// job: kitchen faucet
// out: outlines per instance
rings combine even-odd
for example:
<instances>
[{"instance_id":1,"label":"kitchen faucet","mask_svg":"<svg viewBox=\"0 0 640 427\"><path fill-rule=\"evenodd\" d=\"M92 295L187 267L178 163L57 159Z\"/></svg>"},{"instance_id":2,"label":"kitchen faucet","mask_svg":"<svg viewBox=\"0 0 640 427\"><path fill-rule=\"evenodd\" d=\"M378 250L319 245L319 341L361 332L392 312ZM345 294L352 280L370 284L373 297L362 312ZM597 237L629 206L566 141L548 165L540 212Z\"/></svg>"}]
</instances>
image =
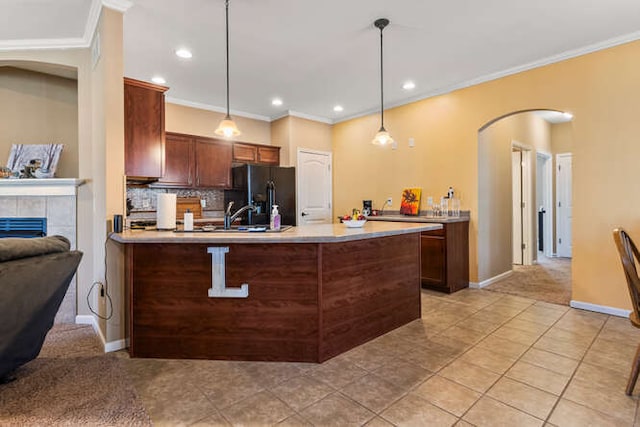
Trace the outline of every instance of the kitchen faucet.
<instances>
[{"instance_id":1,"label":"kitchen faucet","mask_svg":"<svg viewBox=\"0 0 640 427\"><path fill-rule=\"evenodd\" d=\"M233 201L230 201L227 207L224 217L224 229L228 231L231 227L231 225L239 215L248 210L256 211L256 206L252 204L247 205L240 208L233 214L231 214L231 209L234 203Z\"/></svg>"}]
</instances>

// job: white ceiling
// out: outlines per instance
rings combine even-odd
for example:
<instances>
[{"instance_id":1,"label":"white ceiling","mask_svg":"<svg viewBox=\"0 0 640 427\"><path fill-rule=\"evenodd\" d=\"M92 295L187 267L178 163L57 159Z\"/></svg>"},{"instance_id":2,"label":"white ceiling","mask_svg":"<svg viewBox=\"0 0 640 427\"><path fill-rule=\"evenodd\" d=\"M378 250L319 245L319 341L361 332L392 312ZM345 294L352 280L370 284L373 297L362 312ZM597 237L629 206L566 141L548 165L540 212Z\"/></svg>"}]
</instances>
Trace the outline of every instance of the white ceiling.
<instances>
[{"instance_id":1,"label":"white ceiling","mask_svg":"<svg viewBox=\"0 0 640 427\"><path fill-rule=\"evenodd\" d=\"M375 19L386 16L391 22L384 32L385 66L385 107L393 106L616 44L640 38L640 2L636 0L542 0L525 2L509 0L456 0L447 2L430 0L230 0L231 111L271 120L292 111L333 122L379 110L379 30L372 26ZM169 87L168 98L218 109L225 107L225 57L224 0L134 0L124 19L125 76L149 81L153 75L163 75ZM0 49L30 39L66 39L83 37L97 0L0 0L4 22L0 21ZM183 60L175 57L174 50L185 46L193 51L193 59ZM402 89L402 82L411 79L417 87L409 92ZM278 96L285 102L281 107L271 106L271 98ZM337 103L345 108L340 114L332 110Z\"/></svg>"}]
</instances>

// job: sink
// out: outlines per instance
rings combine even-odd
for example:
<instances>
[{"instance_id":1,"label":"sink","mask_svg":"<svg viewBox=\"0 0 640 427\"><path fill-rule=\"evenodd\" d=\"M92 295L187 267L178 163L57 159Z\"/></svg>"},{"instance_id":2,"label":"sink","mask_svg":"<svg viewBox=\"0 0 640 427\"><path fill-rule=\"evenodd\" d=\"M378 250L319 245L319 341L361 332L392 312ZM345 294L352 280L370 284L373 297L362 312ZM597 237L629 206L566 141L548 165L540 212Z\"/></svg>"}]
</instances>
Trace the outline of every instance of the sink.
<instances>
[{"instance_id":1,"label":"sink","mask_svg":"<svg viewBox=\"0 0 640 427\"><path fill-rule=\"evenodd\" d=\"M292 226L283 226L278 230L271 230L268 226L260 225L234 225L229 229L225 229L221 226L208 226L194 227L194 231L175 230L175 232L181 233L202 232L209 233L207 232L220 233L255 233L253 232L261 233L276 233L283 232L287 230L292 228Z\"/></svg>"}]
</instances>

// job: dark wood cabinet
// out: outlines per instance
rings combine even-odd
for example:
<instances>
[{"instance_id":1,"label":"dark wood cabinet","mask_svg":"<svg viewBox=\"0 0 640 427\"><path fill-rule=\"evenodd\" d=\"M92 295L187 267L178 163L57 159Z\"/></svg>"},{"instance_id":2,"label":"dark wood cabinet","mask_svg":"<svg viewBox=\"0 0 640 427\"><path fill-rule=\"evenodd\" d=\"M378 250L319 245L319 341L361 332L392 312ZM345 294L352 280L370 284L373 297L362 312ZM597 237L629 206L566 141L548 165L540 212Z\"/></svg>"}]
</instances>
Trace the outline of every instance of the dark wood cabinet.
<instances>
[{"instance_id":1,"label":"dark wood cabinet","mask_svg":"<svg viewBox=\"0 0 640 427\"><path fill-rule=\"evenodd\" d=\"M256 144L242 143L237 142L233 144L233 161L237 163L249 163L279 166L280 162L280 147L274 146L268 146Z\"/></svg>"},{"instance_id":2,"label":"dark wood cabinet","mask_svg":"<svg viewBox=\"0 0 640 427\"><path fill-rule=\"evenodd\" d=\"M469 283L469 254L468 221L443 223L443 228L439 230L426 231L421 234L421 281L423 287L451 293L467 287Z\"/></svg>"},{"instance_id":3,"label":"dark wood cabinet","mask_svg":"<svg viewBox=\"0 0 640 427\"><path fill-rule=\"evenodd\" d=\"M125 133L124 137L125 143L125 174L132 177L157 178L163 177L165 156L164 92L169 88L124 77L124 121Z\"/></svg>"},{"instance_id":4,"label":"dark wood cabinet","mask_svg":"<svg viewBox=\"0 0 640 427\"><path fill-rule=\"evenodd\" d=\"M198 187L221 188L231 188L231 182L232 146L229 142L212 138L167 132L166 137L166 158L165 175L152 186L159 187L167 187L190 188Z\"/></svg>"}]
</instances>

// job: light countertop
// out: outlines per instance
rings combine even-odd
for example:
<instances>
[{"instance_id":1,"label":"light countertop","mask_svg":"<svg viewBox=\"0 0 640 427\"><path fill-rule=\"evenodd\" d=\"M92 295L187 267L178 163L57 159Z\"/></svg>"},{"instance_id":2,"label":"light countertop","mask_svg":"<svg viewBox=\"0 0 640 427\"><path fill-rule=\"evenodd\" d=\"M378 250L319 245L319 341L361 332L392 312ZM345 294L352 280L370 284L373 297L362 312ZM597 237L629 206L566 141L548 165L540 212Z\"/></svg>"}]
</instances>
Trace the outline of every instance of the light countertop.
<instances>
[{"instance_id":1,"label":"light countertop","mask_svg":"<svg viewBox=\"0 0 640 427\"><path fill-rule=\"evenodd\" d=\"M331 224L309 225L294 227L282 232L239 232L235 231L223 232L183 232L148 230L126 230L122 233L112 233L109 238L121 243L212 243L216 244L239 243L329 243L359 240L428 231L442 228L441 224L433 223L385 222L367 221L362 228L349 228L342 224Z\"/></svg>"},{"instance_id":2,"label":"light countertop","mask_svg":"<svg viewBox=\"0 0 640 427\"><path fill-rule=\"evenodd\" d=\"M467 222L470 220L469 216L461 214L461 217L436 217L416 216L411 216L396 214L390 214L392 215L372 216L367 217L368 221L381 221L392 222L415 223L444 223Z\"/></svg>"}]
</instances>

